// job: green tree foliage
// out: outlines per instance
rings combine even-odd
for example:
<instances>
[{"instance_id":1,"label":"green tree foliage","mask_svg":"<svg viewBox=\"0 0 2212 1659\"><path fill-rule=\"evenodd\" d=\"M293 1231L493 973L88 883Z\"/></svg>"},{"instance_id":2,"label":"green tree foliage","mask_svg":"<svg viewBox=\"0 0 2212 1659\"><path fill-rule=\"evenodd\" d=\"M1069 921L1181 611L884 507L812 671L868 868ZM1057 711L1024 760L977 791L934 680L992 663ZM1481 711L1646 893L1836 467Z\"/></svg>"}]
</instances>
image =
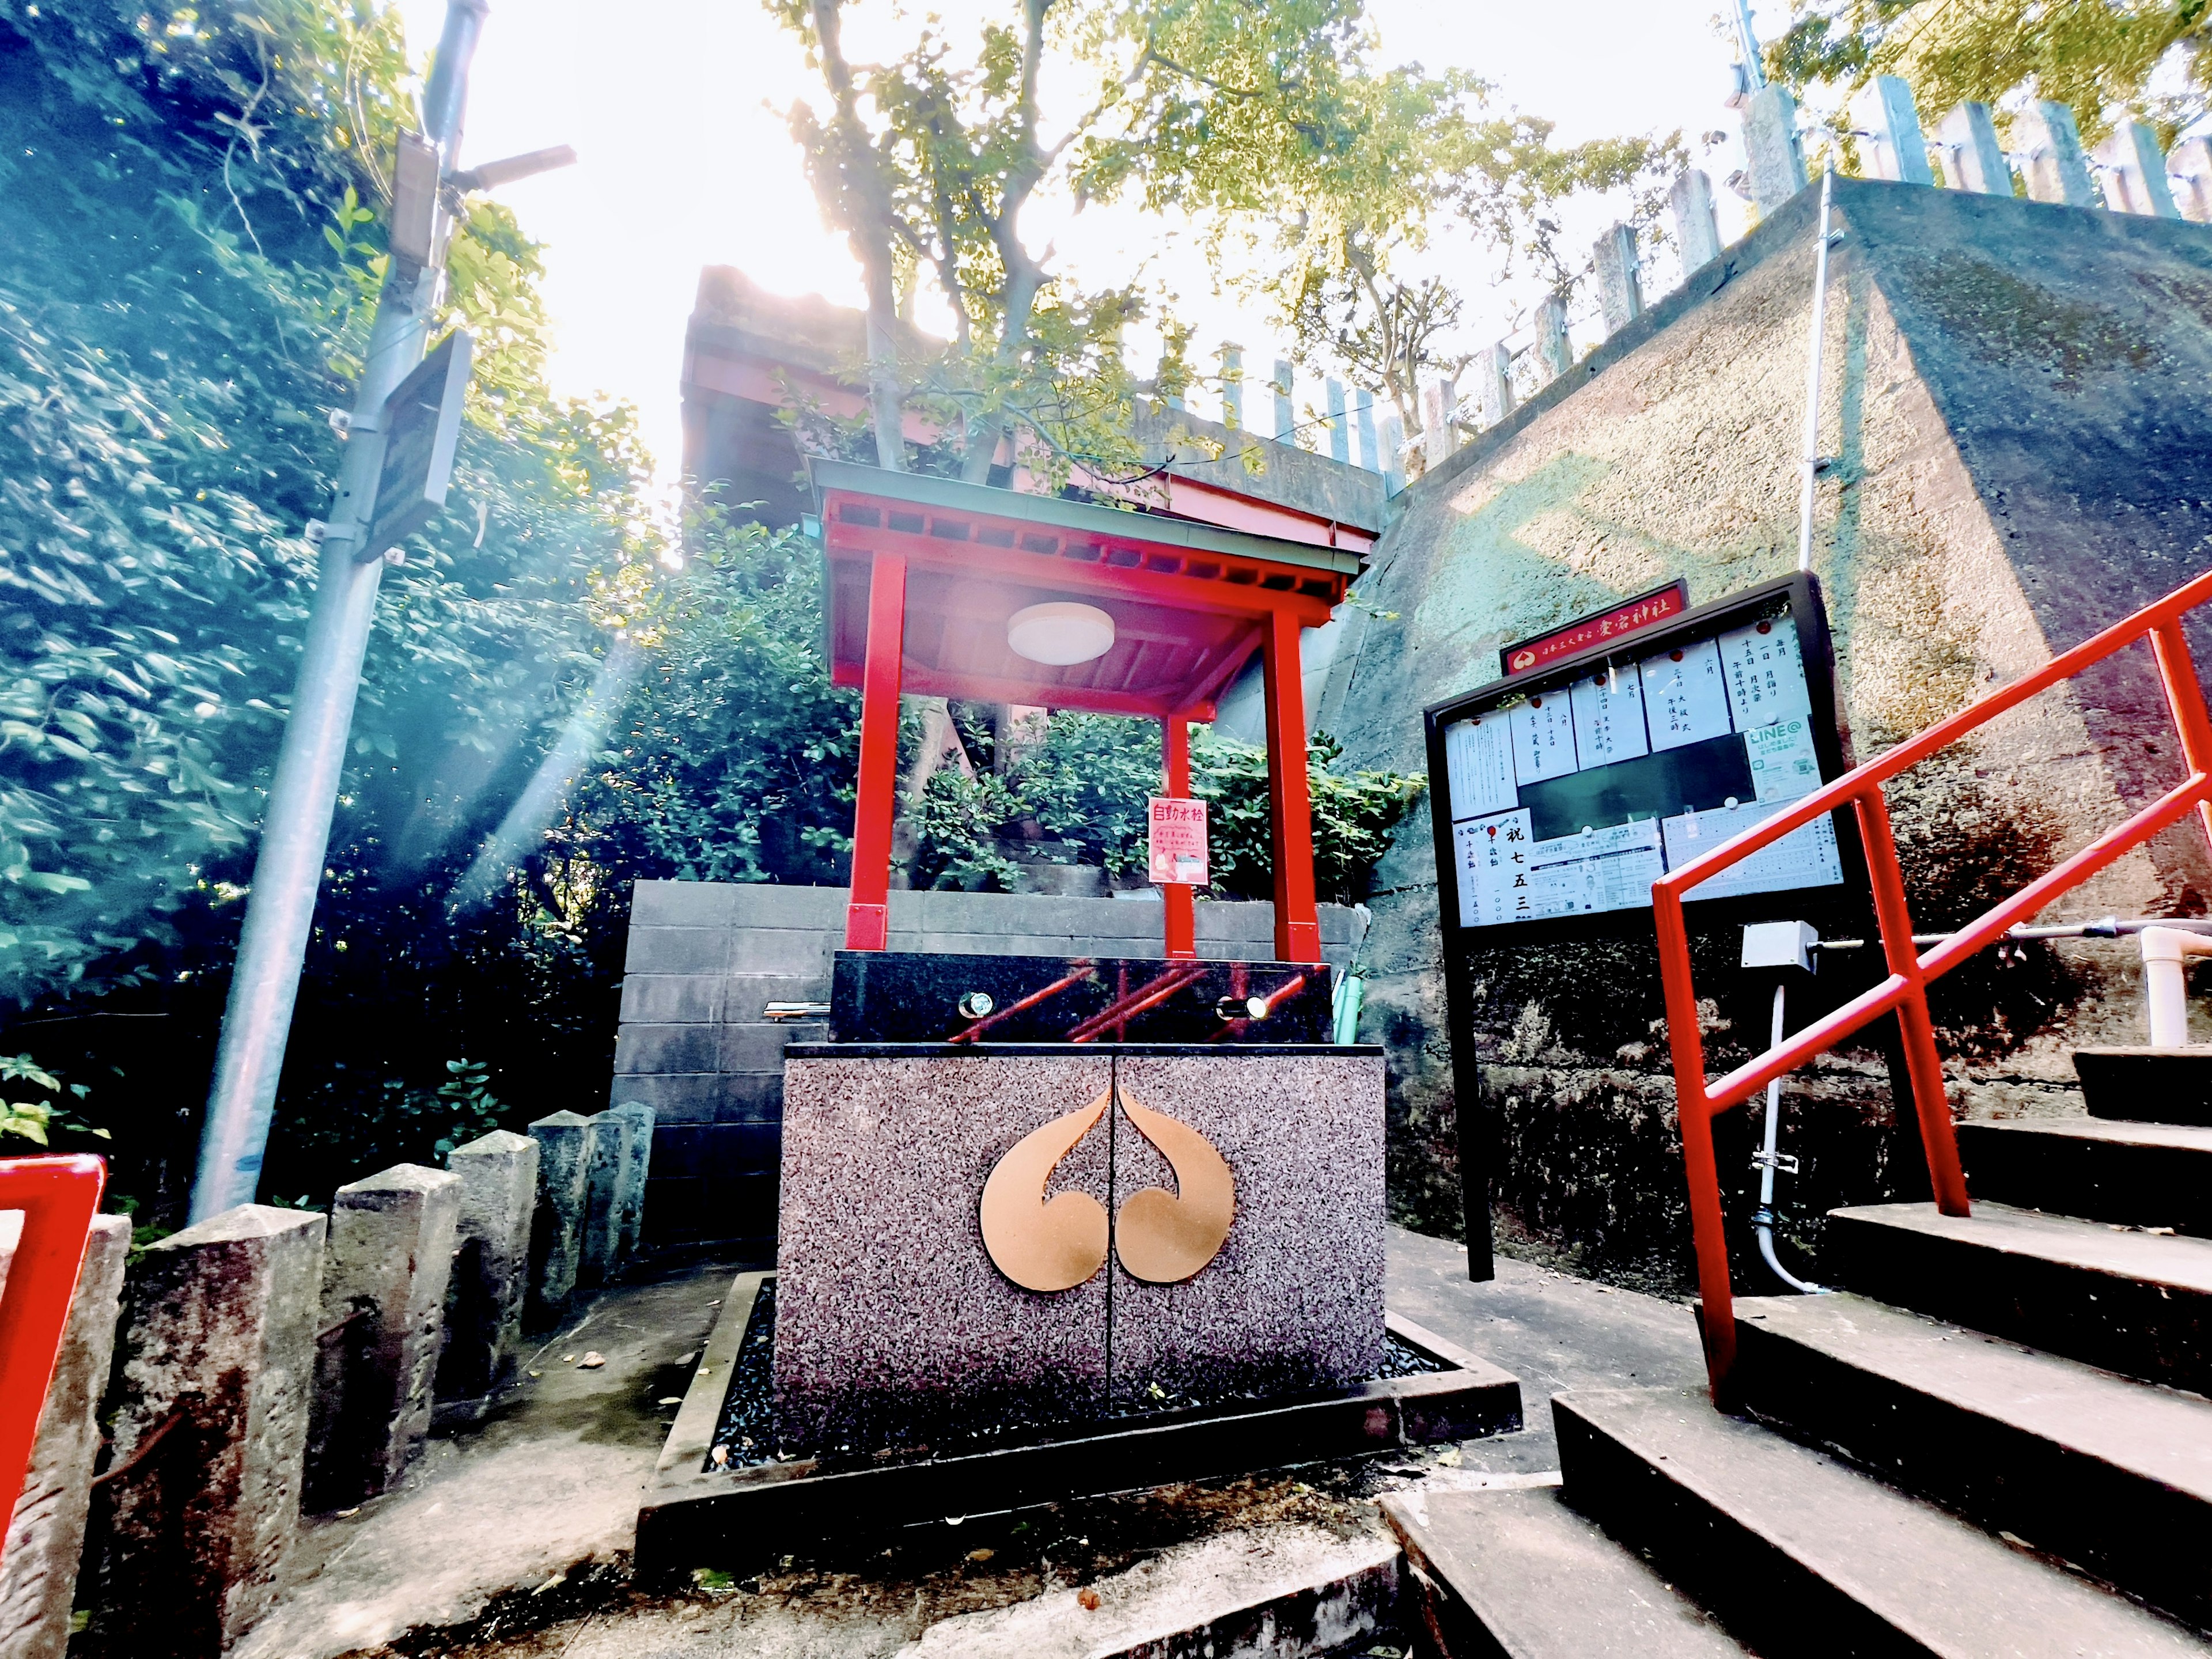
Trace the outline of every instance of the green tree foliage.
<instances>
[{"instance_id":1,"label":"green tree foliage","mask_svg":"<svg viewBox=\"0 0 2212 1659\"><path fill-rule=\"evenodd\" d=\"M2098 142L2122 111L2134 110L2157 129L2165 144L2205 115L2212 89L2212 12L2199 0L1799 0L1789 30L1765 50L1769 75L1802 97L1810 90L1854 91L1876 74L1899 75L1911 84L1925 119L1967 100L1996 106L2000 118L2029 96L2071 105L2085 140Z\"/></svg>"},{"instance_id":2,"label":"green tree foliage","mask_svg":"<svg viewBox=\"0 0 2212 1659\"><path fill-rule=\"evenodd\" d=\"M307 3L167 18L83 0L0 12L0 189L12 206L0 227L0 993L27 1000L127 957L188 895L209 890L247 846L295 670L313 556L304 532L328 501L338 445L326 416L346 401L382 258L372 208L402 90L394 24ZM370 816L398 819L417 849L459 824L470 803L442 762L457 747L483 762L528 745L588 678L604 641L590 599L635 554L635 450L624 418L556 404L543 392L536 256L502 209L478 204L457 237L450 319L477 326L485 342L452 510L388 576L368 660L337 836L341 844Z\"/></svg>"},{"instance_id":3,"label":"green tree foliage","mask_svg":"<svg viewBox=\"0 0 2212 1659\"><path fill-rule=\"evenodd\" d=\"M972 777L950 768L933 774L915 813L920 846L916 884L987 890L1012 889L1019 871L1007 848L1031 830L1060 842L1082 862L1100 864L1116 877L1140 872L1146 867L1147 800L1161 789L1160 738L1153 723L1098 715L1061 715L1053 720L1045 741L1004 774L980 768ZM1396 825L1423 792L1425 778L1378 771L1346 774L1334 769L1342 746L1318 732L1308 747L1316 893L1323 902L1357 903ZM1192 746L1192 794L1208 802L1209 860L1213 896L1227 899L1271 898L1273 874L1266 750L1200 731Z\"/></svg>"},{"instance_id":4,"label":"green tree foliage","mask_svg":"<svg viewBox=\"0 0 2212 1659\"><path fill-rule=\"evenodd\" d=\"M819 547L791 531L772 532L709 513L690 538L694 551L682 578L667 583L647 623L652 658L558 840L600 865L695 880L836 882L849 840L857 765L859 694L833 687L823 647L826 631Z\"/></svg>"},{"instance_id":5,"label":"green tree foliage","mask_svg":"<svg viewBox=\"0 0 2212 1659\"><path fill-rule=\"evenodd\" d=\"M391 143L414 100L394 14L332 0L151 12L105 0L0 1L0 996L38 1016L20 1035L43 1068L91 1085L82 1111L118 1131L117 1183L169 1213L180 1198L265 786L295 677L313 570L308 523L327 509L341 445L328 416L348 404L380 279ZM323 1189L362 1170L317 1162L315 1128L350 1115L376 1120L390 1087L437 1096L445 1056L465 1053L492 1066L519 1113L582 1103L611 1033L624 878L533 856L488 910L456 918L447 900L461 870L594 682L631 612L655 603L660 538L640 491L646 468L629 412L563 404L547 392L538 253L501 207L476 202L454 234L446 317L477 331L477 370L449 509L385 576L270 1154L289 1191Z\"/></svg>"},{"instance_id":6,"label":"green tree foliage","mask_svg":"<svg viewBox=\"0 0 2212 1659\"><path fill-rule=\"evenodd\" d=\"M870 380L880 464L905 464L894 410L909 398L961 436L959 470L982 482L1010 431L1021 459L1048 477L1131 465L1128 398L1140 386L1121 358L1120 331L1146 308L1134 286L1081 292L1021 239L1021 212L1041 191L1057 191L1077 204L1127 193L1180 214L1202 204L1260 208L1288 161L1337 124L1339 56L1360 16L1357 0L1012 0L970 47L956 44L936 19L925 20L902 57L885 65L853 65L841 44L846 0L766 0L770 10L802 37L825 82L826 108L795 102L790 118L828 222L846 234L864 273L871 322ZM893 363L897 291L925 271L953 305L957 337L948 351L925 361ZM1048 74L1088 89L1089 103L1056 133L1047 133L1039 89ZM1157 390L1179 391L1188 370L1175 360Z\"/></svg>"}]
</instances>

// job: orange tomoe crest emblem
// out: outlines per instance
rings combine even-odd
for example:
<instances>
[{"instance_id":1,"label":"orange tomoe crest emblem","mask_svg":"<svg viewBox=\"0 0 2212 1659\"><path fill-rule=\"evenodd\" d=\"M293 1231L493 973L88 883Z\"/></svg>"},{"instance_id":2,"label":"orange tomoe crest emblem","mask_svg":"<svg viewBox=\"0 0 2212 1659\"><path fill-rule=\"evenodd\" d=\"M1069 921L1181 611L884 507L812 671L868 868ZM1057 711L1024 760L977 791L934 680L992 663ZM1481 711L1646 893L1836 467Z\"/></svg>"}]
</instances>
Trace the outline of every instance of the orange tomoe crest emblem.
<instances>
[{"instance_id":1,"label":"orange tomoe crest emblem","mask_svg":"<svg viewBox=\"0 0 2212 1659\"><path fill-rule=\"evenodd\" d=\"M986 1182L981 1203L981 1231L992 1261L1013 1282L1041 1293L1066 1291L1087 1282L1104 1265L1110 1243L1126 1271L1142 1281L1166 1284L1188 1279L1212 1261L1227 1238L1235 1210L1234 1179L1219 1153L1200 1133L1109 1088L1088 1106L1055 1119L1021 1139L999 1161ZM1170 1162L1180 1192L1146 1187L1125 1200L1111 1229L1104 1206L1088 1194L1066 1191L1046 1199L1045 1188L1053 1171L1103 1116L1116 1097L1122 1115Z\"/></svg>"}]
</instances>

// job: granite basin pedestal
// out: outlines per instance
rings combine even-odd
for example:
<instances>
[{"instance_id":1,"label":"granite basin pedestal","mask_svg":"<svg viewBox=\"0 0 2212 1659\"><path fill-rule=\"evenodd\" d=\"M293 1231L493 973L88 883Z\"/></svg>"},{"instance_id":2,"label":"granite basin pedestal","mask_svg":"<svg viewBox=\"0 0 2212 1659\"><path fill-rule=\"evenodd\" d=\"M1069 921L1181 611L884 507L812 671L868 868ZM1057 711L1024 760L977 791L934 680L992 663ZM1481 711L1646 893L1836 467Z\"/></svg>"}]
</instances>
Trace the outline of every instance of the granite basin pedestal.
<instances>
[{"instance_id":1,"label":"granite basin pedestal","mask_svg":"<svg viewBox=\"0 0 2212 1659\"><path fill-rule=\"evenodd\" d=\"M977 1051L929 1044L795 1044L787 1052L775 1381L780 1436L793 1450L927 1442L935 1437L1097 1419L1144 1401L1272 1395L1346 1385L1376 1375L1384 1350L1384 1061L1380 1048L1329 1045L996 1045ZM1055 1291L1025 1289L994 1261L981 1221L981 1198L994 1169L1025 1136L1107 1098L1115 1101L1045 1176L1042 1197L1087 1194L1109 1218L1106 1260L1084 1281ZM1197 1133L1226 1165L1234 1184L1233 1215L1217 1251L1179 1283L1145 1282L1125 1262L1135 1197L1148 1188L1176 1194L1180 1183L1166 1157L1138 1127L1147 1111Z\"/></svg>"}]
</instances>

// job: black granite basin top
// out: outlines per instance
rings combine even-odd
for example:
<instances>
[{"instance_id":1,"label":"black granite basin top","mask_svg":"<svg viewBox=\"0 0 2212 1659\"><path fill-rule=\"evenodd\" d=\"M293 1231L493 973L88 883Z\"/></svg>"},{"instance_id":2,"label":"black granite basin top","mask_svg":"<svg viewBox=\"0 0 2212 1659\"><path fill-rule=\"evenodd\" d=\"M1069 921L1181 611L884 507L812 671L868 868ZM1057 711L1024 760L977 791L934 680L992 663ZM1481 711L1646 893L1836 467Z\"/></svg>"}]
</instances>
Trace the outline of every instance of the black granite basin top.
<instances>
[{"instance_id":1,"label":"black granite basin top","mask_svg":"<svg viewBox=\"0 0 2212 1659\"><path fill-rule=\"evenodd\" d=\"M1192 1044L1205 1047L1327 1043L1332 1033L1334 972L1327 964L908 952L838 951L835 957L830 1004L831 1036L840 1043L897 1042L991 1047L1037 1042L1101 1046L1106 1043Z\"/></svg>"}]
</instances>

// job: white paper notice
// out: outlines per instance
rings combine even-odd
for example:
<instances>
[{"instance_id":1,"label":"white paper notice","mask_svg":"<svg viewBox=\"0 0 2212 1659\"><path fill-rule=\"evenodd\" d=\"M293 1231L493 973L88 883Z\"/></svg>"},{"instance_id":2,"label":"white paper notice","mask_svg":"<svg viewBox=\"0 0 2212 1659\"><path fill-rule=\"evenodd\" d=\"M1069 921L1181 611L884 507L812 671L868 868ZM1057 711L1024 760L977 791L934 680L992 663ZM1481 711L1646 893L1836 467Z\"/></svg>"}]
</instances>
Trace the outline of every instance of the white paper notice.
<instances>
[{"instance_id":1,"label":"white paper notice","mask_svg":"<svg viewBox=\"0 0 2212 1659\"><path fill-rule=\"evenodd\" d=\"M1757 800L1777 803L1798 799L1817 788L1821 781L1809 719L1792 716L1754 727L1743 732Z\"/></svg>"},{"instance_id":2,"label":"white paper notice","mask_svg":"<svg viewBox=\"0 0 2212 1659\"><path fill-rule=\"evenodd\" d=\"M1773 845L1692 888L1684 896L1688 902L1770 891L1841 884L1843 873L1832 819L1826 814ZM1738 807L1684 814L1663 820L1666 863L1674 870L1784 809L1785 802L1741 803Z\"/></svg>"},{"instance_id":3,"label":"white paper notice","mask_svg":"<svg viewBox=\"0 0 2212 1659\"><path fill-rule=\"evenodd\" d=\"M1460 899L1460 924L1463 927L1481 927L1535 918L1529 873L1530 815L1526 809L1453 826Z\"/></svg>"},{"instance_id":4,"label":"white paper notice","mask_svg":"<svg viewBox=\"0 0 2212 1659\"><path fill-rule=\"evenodd\" d=\"M1644 659L1638 665L1652 750L1663 751L1728 733L1732 728L1717 641L1707 640Z\"/></svg>"},{"instance_id":5,"label":"white paper notice","mask_svg":"<svg viewBox=\"0 0 2212 1659\"><path fill-rule=\"evenodd\" d=\"M1650 885L1663 872L1661 827L1654 819L1607 827L1535 843L1531 853L1533 900L1537 914L1547 915L1583 914L1646 906L1650 902Z\"/></svg>"},{"instance_id":6,"label":"white paper notice","mask_svg":"<svg viewBox=\"0 0 2212 1659\"><path fill-rule=\"evenodd\" d=\"M1529 697L1510 710L1516 778L1521 785L1573 773L1577 769L1571 698L1564 692L1550 692Z\"/></svg>"},{"instance_id":7,"label":"white paper notice","mask_svg":"<svg viewBox=\"0 0 2212 1659\"><path fill-rule=\"evenodd\" d=\"M1650 751L1645 726L1640 677L1632 668L1617 674L1601 674L1592 679L1574 683L1571 695L1577 757L1583 769L1640 757Z\"/></svg>"},{"instance_id":8,"label":"white paper notice","mask_svg":"<svg viewBox=\"0 0 2212 1659\"><path fill-rule=\"evenodd\" d=\"M1445 727L1445 740L1451 816L1455 821L1493 814L1517 806L1510 720L1502 714L1457 721Z\"/></svg>"},{"instance_id":9,"label":"white paper notice","mask_svg":"<svg viewBox=\"0 0 2212 1659\"><path fill-rule=\"evenodd\" d=\"M1810 702L1796 628L1787 618L1772 619L1721 635L1719 643L1735 728L1742 731L1784 719L1810 718Z\"/></svg>"}]
</instances>

